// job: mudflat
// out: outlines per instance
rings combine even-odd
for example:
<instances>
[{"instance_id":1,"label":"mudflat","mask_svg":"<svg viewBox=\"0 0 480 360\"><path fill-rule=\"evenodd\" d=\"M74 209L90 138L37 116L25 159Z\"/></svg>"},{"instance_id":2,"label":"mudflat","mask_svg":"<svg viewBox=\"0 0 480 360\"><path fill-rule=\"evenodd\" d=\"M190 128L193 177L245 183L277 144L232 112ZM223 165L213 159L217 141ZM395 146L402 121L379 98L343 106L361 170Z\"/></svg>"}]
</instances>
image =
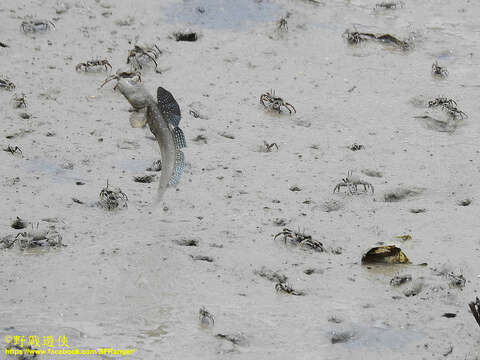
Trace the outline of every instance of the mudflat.
<instances>
[{"instance_id":1,"label":"mudflat","mask_svg":"<svg viewBox=\"0 0 480 360\"><path fill-rule=\"evenodd\" d=\"M478 40L480 5L475 2L411 1L380 4L374 1L244 0L47 1L3 0L0 4L0 138L0 230L0 359L9 358L4 351L7 336L39 336L41 349L48 349L42 337L55 337L55 350L65 349L65 337L71 349L136 349L130 359L397 359L442 358L477 359L480 348L480 330L468 306L480 289L478 204L480 163L478 114L480 47ZM160 171L158 144L111 82L101 84L118 70L136 72L129 81L140 81L152 95L160 85L172 93L181 108L186 167L179 184L167 190L160 204L154 204ZM362 258L370 249L383 246L395 251L388 263L362 264ZM107 208L98 206L99 194L117 197ZM86 358L119 358L117 353ZM46 354L38 359L62 358ZM141 46L150 56L144 56L136 46Z\"/></svg>"}]
</instances>

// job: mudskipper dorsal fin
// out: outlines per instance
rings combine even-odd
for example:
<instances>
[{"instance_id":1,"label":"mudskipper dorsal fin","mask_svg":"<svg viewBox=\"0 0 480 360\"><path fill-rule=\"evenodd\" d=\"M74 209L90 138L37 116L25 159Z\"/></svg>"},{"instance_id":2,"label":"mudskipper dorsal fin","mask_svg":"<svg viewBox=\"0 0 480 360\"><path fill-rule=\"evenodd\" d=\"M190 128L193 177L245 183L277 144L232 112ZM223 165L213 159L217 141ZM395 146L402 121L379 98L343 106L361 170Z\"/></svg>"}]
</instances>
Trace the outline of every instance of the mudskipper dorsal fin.
<instances>
[{"instance_id":1,"label":"mudskipper dorsal fin","mask_svg":"<svg viewBox=\"0 0 480 360\"><path fill-rule=\"evenodd\" d=\"M185 166L185 161L183 152L181 150L177 150L176 153L176 157L174 173L172 175L169 181L169 185L174 185L178 184L184 168Z\"/></svg>"},{"instance_id":2,"label":"mudskipper dorsal fin","mask_svg":"<svg viewBox=\"0 0 480 360\"><path fill-rule=\"evenodd\" d=\"M157 92L157 97L158 107L162 115L165 119L169 123L175 127L179 125L181 118L181 113L180 108L177 102L171 93L162 87L158 87Z\"/></svg>"}]
</instances>

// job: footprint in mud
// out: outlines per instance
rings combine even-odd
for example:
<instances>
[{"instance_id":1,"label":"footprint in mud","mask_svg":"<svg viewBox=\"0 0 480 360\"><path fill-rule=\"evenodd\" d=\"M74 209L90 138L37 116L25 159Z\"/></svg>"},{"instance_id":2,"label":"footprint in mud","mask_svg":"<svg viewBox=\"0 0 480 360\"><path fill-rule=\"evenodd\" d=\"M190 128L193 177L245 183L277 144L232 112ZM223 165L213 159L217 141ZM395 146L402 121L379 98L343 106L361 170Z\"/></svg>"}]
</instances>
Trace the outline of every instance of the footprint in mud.
<instances>
[{"instance_id":1,"label":"footprint in mud","mask_svg":"<svg viewBox=\"0 0 480 360\"><path fill-rule=\"evenodd\" d=\"M342 200L330 198L331 199L326 200L321 206L322 210L325 212L333 212L341 210L345 207L345 202Z\"/></svg>"},{"instance_id":2,"label":"footprint in mud","mask_svg":"<svg viewBox=\"0 0 480 360\"><path fill-rule=\"evenodd\" d=\"M254 270L254 274L266 279L272 282L280 283L284 283L289 279L285 275L267 268L263 265L262 268L258 270Z\"/></svg>"},{"instance_id":3,"label":"footprint in mud","mask_svg":"<svg viewBox=\"0 0 480 360\"><path fill-rule=\"evenodd\" d=\"M439 116L435 117L427 115L421 116L415 116L415 118L420 119L425 128L431 130L441 132L454 133L457 128L459 124L457 121L453 121L449 119L445 119Z\"/></svg>"},{"instance_id":4,"label":"footprint in mud","mask_svg":"<svg viewBox=\"0 0 480 360\"><path fill-rule=\"evenodd\" d=\"M401 187L396 189L395 189L385 192L383 197L385 202L396 202L409 198L414 197L422 193L425 189L416 187Z\"/></svg>"},{"instance_id":5,"label":"footprint in mud","mask_svg":"<svg viewBox=\"0 0 480 360\"><path fill-rule=\"evenodd\" d=\"M418 279L420 280L415 281L409 288L403 291L403 293L406 297L410 297L415 296L422 292L423 289L425 285L422 279Z\"/></svg>"},{"instance_id":6,"label":"footprint in mud","mask_svg":"<svg viewBox=\"0 0 480 360\"><path fill-rule=\"evenodd\" d=\"M195 261L201 261L210 262L208 263L214 262L214 259L212 257L204 255L194 255L196 256L190 255L191 258Z\"/></svg>"},{"instance_id":7,"label":"footprint in mud","mask_svg":"<svg viewBox=\"0 0 480 360\"><path fill-rule=\"evenodd\" d=\"M197 247L199 243L199 240L195 239L177 239L179 240L174 240L173 242L180 246L185 246L189 247L194 246L192 247Z\"/></svg>"},{"instance_id":8,"label":"footprint in mud","mask_svg":"<svg viewBox=\"0 0 480 360\"><path fill-rule=\"evenodd\" d=\"M346 328L345 325L339 325L339 329L331 331L327 336L329 337L332 344L340 344L350 348L365 347L363 348L378 349L385 348L395 350L402 349L410 342L419 340L422 336L422 334L414 331L409 331L402 329L395 329L383 324L379 326L366 326L355 324L350 327Z\"/></svg>"},{"instance_id":9,"label":"footprint in mud","mask_svg":"<svg viewBox=\"0 0 480 360\"><path fill-rule=\"evenodd\" d=\"M371 169L364 169L360 171L367 176L371 177L375 177L379 178L383 177L383 173L379 171Z\"/></svg>"},{"instance_id":10,"label":"footprint in mud","mask_svg":"<svg viewBox=\"0 0 480 360\"><path fill-rule=\"evenodd\" d=\"M331 336L331 340L330 338L332 344L342 343L346 343L352 340L355 336L355 332L351 331L346 331L336 332L334 331Z\"/></svg>"}]
</instances>

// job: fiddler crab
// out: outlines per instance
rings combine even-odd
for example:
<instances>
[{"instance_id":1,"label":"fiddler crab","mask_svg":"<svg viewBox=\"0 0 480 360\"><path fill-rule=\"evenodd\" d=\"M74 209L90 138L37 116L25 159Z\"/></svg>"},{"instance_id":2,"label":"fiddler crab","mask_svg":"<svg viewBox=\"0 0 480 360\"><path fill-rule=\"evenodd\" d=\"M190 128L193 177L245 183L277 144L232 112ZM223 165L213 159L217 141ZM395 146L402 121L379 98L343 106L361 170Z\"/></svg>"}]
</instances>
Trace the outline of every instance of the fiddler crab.
<instances>
[{"instance_id":1,"label":"fiddler crab","mask_svg":"<svg viewBox=\"0 0 480 360\"><path fill-rule=\"evenodd\" d=\"M2 88L8 91L11 91L15 89L15 84L9 80L5 78L0 78L0 88Z\"/></svg>"},{"instance_id":2,"label":"fiddler crab","mask_svg":"<svg viewBox=\"0 0 480 360\"><path fill-rule=\"evenodd\" d=\"M264 141L264 149L262 149L266 152L271 152L274 147L275 147L277 151L279 149L278 145L274 142L270 144L268 142Z\"/></svg>"},{"instance_id":3,"label":"fiddler crab","mask_svg":"<svg viewBox=\"0 0 480 360\"><path fill-rule=\"evenodd\" d=\"M288 23L286 19L287 18L282 17L277 23L277 30L280 32L287 32L288 30Z\"/></svg>"},{"instance_id":4,"label":"fiddler crab","mask_svg":"<svg viewBox=\"0 0 480 360\"><path fill-rule=\"evenodd\" d=\"M457 104L455 100L446 98L447 97L439 97L435 99L428 102L428 107L431 108L440 106L444 107L457 107Z\"/></svg>"},{"instance_id":5,"label":"fiddler crab","mask_svg":"<svg viewBox=\"0 0 480 360\"><path fill-rule=\"evenodd\" d=\"M356 151L364 149L364 145L358 144L359 143L355 143L351 145L348 148L352 151Z\"/></svg>"},{"instance_id":6,"label":"fiddler crab","mask_svg":"<svg viewBox=\"0 0 480 360\"><path fill-rule=\"evenodd\" d=\"M62 237L54 227L48 229L38 230L38 223L36 229L33 228L29 231L21 232L16 235L15 240L19 242L20 249L24 250L23 249L41 246L49 246L53 247L58 246L66 246L62 244Z\"/></svg>"},{"instance_id":7,"label":"fiddler crab","mask_svg":"<svg viewBox=\"0 0 480 360\"><path fill-rule=\"evenodd\" d=\"M80 63L76 65L75 69L77 72L80 71L84 71L86 72L92 70L96 71L101 70L102 70L104 66L106 72L110 69L111 71L112 67L108 60L104 59L100 60L92 60L88 61L85 63Z\"/></svg>"},{"instance_id":8,"label":"fiddler crab","mask_svg":"<svg viewBox=\"0 0 480 360\"><path fill-rule=\"evenodd\" d=\"M299 231L293 231L285 227L282 231L274 236L275 241L277 237L282 236L285 244L289 241L289 242L304 248L309 248L316 251L320 252L324 252L325 248L321 242L312 239L312 236L304 234Z\"/></svg>"},{"instance_id":9,"label":"fiddler crab","mask_svg":"<svg viewBox=\"0 0 480 360\"><path fill-rule=\"evenodd\" d=\"M55 26L52 21L46 20L26 20L21 23L20 28L24 33L31 33L41 31L55 30Z\"/></svg>"},{"instance_id":10,"label":"fiddler crab","mask_svg":"<svg viewBox=\"0 0 480 360\"><path fill-rule=\"evenodd\" d=\"M297 296L302 296L306 294L302 291L299 291L294 289L289 285L285 282L278 282L275 286L275 290L278 292L280 292Z\"/></svg>"},{"instance_id":11,"label":"fiddler crab","mask_svg":"<svg viewBox=\"0 0 480 360\"><path fill-rule=\"evenodd\" d=\"M295 110L294 106L289 103L284 101L281 97L277 97L275 94L275 91L271 90L271 91L261 95L260 98L260 102L262 105L280 113L281 113L281 107L287 108L286 109L290 112L288 113L292 114L292 109L296 114L296 108Z\"/></svg>"},{"instance_id":12,"label":"fiddler crab","mask_svg":"<svg viewBox=\"0 0 480 360\"><path fill-rule=\"evenodd\" d=\"M400 1L383 1L385 2L378 3L375 5L375 9L381 9L379 8L390 10L403 7L404 5L404 3Z\"/></svg>"},{"instance_id":13,"label":"fiddler crab","mask_svg":"<svg viewBox=\"0 0 480 360\"><path fill-rule=\"evenodd\" d=\"M448 72L446 68L439 65L437 61L435 61L432 65L432 75L439 77L444 78L448 77Z\"/></svg>"},{"instance_id":14,"label":"fiddler crab","mask_svg":"<svg viewBox=\"0 0 480 360\"><path fill-rule=\"evenodd\" d=\"M155 65L155 71L160 72L158 69L158 64L156 60L162 53L162 52L157 45L150 46L142 45L135 45L134 48L129 51L126 63L131 65L134 70L142 70L144 65L149 62L153 62Z\"/></svg>"},{"instance_id":15,"label":"fiddler crab","mask_svg":"<svg viewBox=\"0 0 480 360\"><path fill-rule=\"evenodd\" d=\"M445 97L439 97L434 100L428 102L428 107L431 108L439 107L441 106L443 110L447 112L453 119L458 120L462 120L469 117L468 116L468 115L462 111L457 108L457 104L455 100L449 99Z\"/></svg>"},{"instance_id":16,"label":"fiddler crab","mask_svg":"<svg viewBox=\"0 0 480 360\"><path fill-rule=\"evenodd\" d=\"M11 153L12 155L16 155L14 154L19 153L22 157L22 152L20 148L17 146L14 147L10 145L7 146L9 147L4 148L3 151Z\"/></svg>"},{"instance_id":17,"label":"fiddler crab","mask_svg":"<svg viewBox=\"0 0 480 360\"><path fill-rule=\"evenodd\" d=\"M340 192L340 187L345 187L348 194L352 195L358 193L358 185L363 186L365 193L370 189L373 195L374 191L374 188L372 184L365 181L361 180L359 176L353 174L352 170L347 172L347 177L342 179L342 182L338 183L333 190L334 194L336 191Z\"/></svg>"},{"instance_id":18,"label":"fiddler crab","mask_svg":"<svg viewBox=\"0 0 480 360\"><path fill-rule=\"evenodd\" d=\"M199 319L202 326L209 327L211 324L213 327L215 320L214 322L214 317L206 308L202 307L199 311Z\"/></svg>"},{"instance_id":19,"label":"fiddler crab","mask_svg":"<svg viewBox=\"0 0 480 360\"><path fill-rule=\"evenodd\" d=\"M349 44L355 45L360 43L371 39L375 39L375 35L374 34L358 32L359 31L351 31L348 29L346 29L342 36L346 39Z\"/></svg>"},{"instance_id":20,"label":"fiddler crab","mask_svg":"<svg viewBox=\"0 0 480 360\"><path fill-rule=\"evenodd\" d=\"M109 188L109 184L107 179L107 186L100 191L99 196L99 205L107 210L112 210L118 208L119 206L124 207L128 207L127 203L128 199L127 195L119 188Z\"/></svg>"},{"instance_id":21,"label":"fiddler crab","mask_svg":"<svg viewBox=\"0 0 480 360\"><path fill-rule=\"evenodd\" d=\"M26 95L22 93L21 95L14 94L11 101L12 101L14 108L25 108L27 107L26 100Z\"/></svg>"}]
</instances>

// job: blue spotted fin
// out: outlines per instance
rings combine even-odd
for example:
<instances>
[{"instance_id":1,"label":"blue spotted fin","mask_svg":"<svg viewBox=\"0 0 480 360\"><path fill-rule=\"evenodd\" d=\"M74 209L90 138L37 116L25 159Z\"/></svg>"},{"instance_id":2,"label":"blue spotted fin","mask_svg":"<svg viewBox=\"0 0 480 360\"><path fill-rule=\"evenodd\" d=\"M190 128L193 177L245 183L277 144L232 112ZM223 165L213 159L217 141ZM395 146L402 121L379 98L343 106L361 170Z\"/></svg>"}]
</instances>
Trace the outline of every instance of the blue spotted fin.
<instances>
[{"instance_id":1,"label":"blue spotted fin","mask_svg":"<svg viewBox=\"0 0 480 360\"><path fill-rule=\"evenodd\" d=\"M169 185L175 185L179 183L183 170L185 167L185 160L184 155L182 151L177 149L176 156L175 167L174 172L169 181Z\"/></svg>"},{"instance_id":2,"label":"blue spotted fin","mask_svg":"<svg viewBox=\"0 0 480 360\"><path fill-rule=\"evenodd\" d=\"M176 150L177 149L185 148L186 146L186 140L183 132L179 127L175 127L172 131L173 133Z\"/></svg>"},{"instance_id":3,"label":"blue spotted fin","mask_svg":"<svg viewBox=\"0 0 480 360\"><path fill-rule=\"evenodd\" d=\"M166 121L175 127L178 127L181 119L181 113L180 108L177 102L171 93L162 87L158 87L157 92L157 99L158 107L162 115Z\"/></svg>"}]
</instances>

